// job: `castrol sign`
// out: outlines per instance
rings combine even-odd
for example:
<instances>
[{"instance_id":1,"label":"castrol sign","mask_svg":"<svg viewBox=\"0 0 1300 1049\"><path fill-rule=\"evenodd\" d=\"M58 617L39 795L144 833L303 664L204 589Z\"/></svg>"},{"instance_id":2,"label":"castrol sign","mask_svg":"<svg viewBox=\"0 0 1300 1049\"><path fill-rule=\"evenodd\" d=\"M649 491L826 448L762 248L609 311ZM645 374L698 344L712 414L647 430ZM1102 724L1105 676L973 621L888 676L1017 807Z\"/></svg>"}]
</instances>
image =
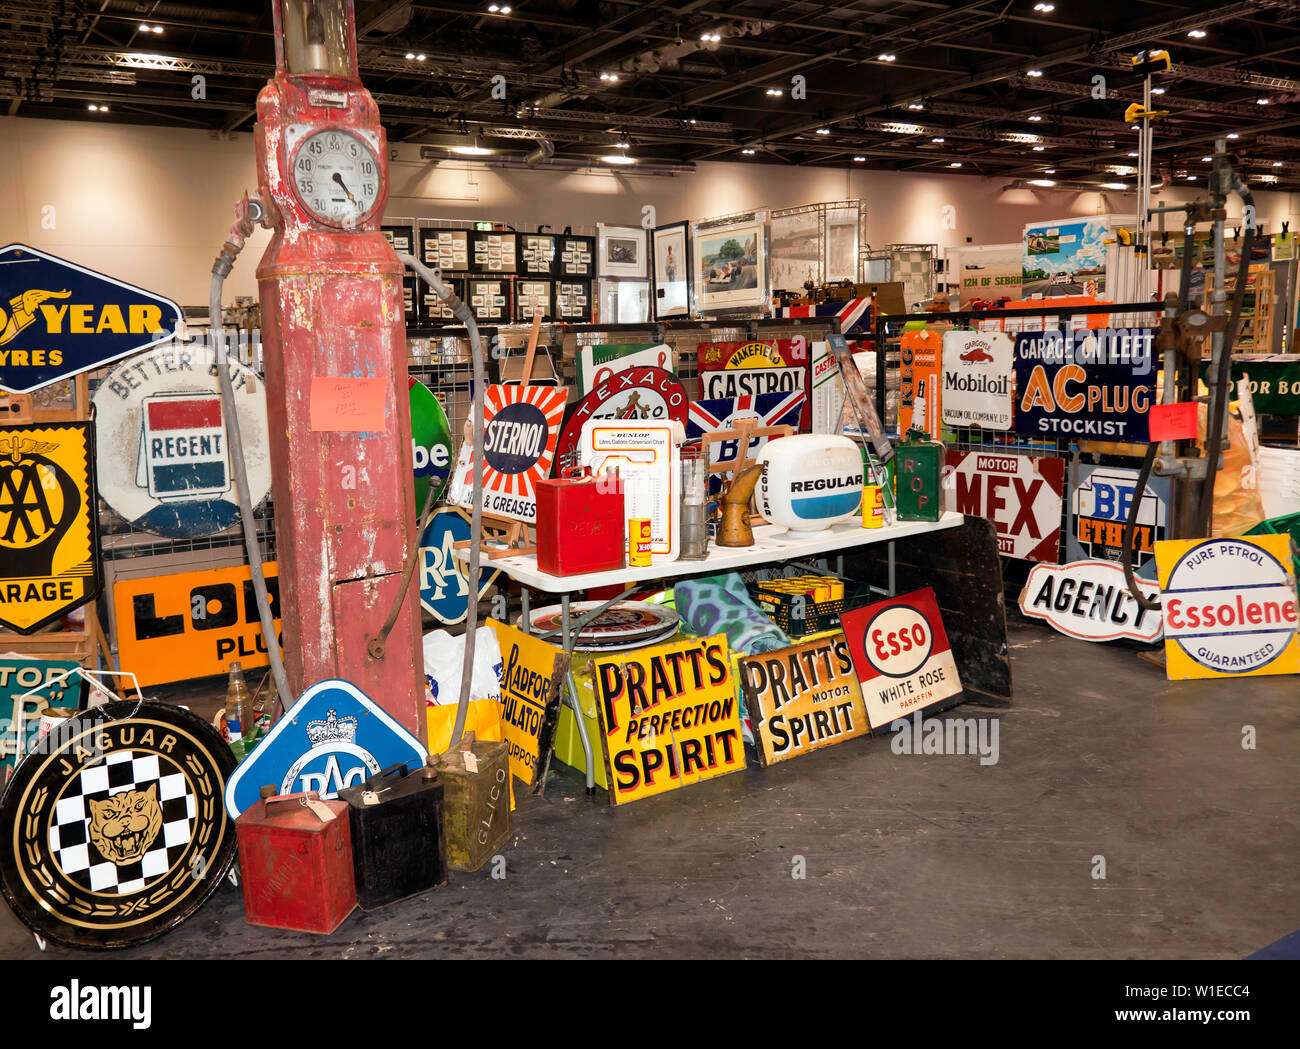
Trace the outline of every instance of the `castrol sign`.
<instances>
[{"instance_id":1,"label":"castrol sign","mask_svg":"<svg viewBox=\"0 0 1300 1049\"><path fill-rule=\"evenodd\" d=\"M1199 540L1161 541L1155 545L1166 641L1167 675L1170 680L1300 673L1300 644L1296 584L1290 536L1285 534Z\"/></svg>"}]
</instances>

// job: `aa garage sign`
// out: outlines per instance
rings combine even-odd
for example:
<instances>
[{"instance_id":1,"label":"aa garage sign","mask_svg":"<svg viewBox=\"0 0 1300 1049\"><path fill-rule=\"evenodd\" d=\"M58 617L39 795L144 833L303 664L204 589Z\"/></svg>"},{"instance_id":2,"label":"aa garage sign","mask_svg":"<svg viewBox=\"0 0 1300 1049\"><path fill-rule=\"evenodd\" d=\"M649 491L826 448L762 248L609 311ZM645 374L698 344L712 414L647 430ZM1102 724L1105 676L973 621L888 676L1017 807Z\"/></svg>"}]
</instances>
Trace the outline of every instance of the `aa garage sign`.
<instances>
[{"instance_id":1,"label":"aa garage sign","mask_svg":"<svg viewBox=\"0 0 1300 1049\"><path fill-rule=\"evenodd\" d=\"M1300 639L1298 635L1297 595L1290 535L1283 534L1219 539L1166 541L1155 544L1166 640L1167 676L1172 679L1288 674L1300 673Z\"/></svg>"},{"instance_id":2,"label":"aa garage sign","mask_svg":"<svg viewBox=\"0 0 1300 1049\"><path fill-rule=\"evenodd\" d=\"M946 456L944 486L948 494L947 506L961 513L991 519L995 525L1000 554L1029 560L1056 563L1059 559L1061 522L1065 476L1065 460L1057 457L1035 457L1011 454L949 451Z\"/></svg>"}]
</instances>

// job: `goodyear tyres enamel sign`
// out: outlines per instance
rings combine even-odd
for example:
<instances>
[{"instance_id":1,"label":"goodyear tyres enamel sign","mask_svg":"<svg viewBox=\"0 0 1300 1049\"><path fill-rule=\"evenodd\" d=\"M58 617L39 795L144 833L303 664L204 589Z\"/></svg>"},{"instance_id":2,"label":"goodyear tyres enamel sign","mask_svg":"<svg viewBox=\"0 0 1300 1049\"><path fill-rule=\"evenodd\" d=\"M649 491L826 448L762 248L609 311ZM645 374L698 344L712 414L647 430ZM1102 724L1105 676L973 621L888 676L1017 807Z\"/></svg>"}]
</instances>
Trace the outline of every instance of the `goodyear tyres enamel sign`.
<instances>
[{"instance_id":1,"label":"goodyear tyres enamel sign","mask_svg":"<svg viewBox=\"0 0 1300 1049\"><path fill-rule=\"evenodd\" d=\"M98 596L102 585L93 463L94 429L91 421L0 427L0 627L28 635Z\"/></svg>"},{"instance_id":2,"label":"goodyear tyres enamel sign","mask_svg":"<svg viewBox=\"0 0 1300 1049\"><path fill-rule=\"evenodd\" d=\"M53 382L107 364L158 341L170 339L183 318L180 308L171 300L19 243L0 248L0 389L23 394Z\"/></svg>"}]
</instances>

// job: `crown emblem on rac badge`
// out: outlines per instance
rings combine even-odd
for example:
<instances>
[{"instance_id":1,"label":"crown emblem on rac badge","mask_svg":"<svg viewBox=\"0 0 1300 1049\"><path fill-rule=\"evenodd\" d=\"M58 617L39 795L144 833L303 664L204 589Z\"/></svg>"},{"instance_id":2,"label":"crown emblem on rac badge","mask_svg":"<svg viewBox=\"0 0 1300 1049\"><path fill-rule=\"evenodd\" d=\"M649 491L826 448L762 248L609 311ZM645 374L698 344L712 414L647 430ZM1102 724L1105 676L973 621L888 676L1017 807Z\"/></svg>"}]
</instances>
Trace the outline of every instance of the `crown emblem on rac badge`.
<instances>
[{"instance_id":1,"label":"crown emblem on rac badge","mask_svg":"<svg viewBox=\"0 0 1300 1049\"><path fill-rule=\"evenodd\" d=\"M338 718L336 710L330 709L324 720L315 720L308 723L306 731L313 748L336 743L352 743L356 735L358 724L356 717Z\"/></svg>"}]
</instances>

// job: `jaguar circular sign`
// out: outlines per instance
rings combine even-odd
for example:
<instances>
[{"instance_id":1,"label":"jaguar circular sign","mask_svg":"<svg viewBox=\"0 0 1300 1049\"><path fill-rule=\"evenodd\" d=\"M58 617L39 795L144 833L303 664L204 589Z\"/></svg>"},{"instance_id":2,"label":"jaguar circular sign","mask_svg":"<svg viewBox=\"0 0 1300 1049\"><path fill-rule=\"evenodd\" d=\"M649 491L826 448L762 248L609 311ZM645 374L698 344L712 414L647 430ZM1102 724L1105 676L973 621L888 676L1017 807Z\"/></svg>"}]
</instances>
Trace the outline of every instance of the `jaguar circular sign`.
<instances>
[{"instance_id":1,"label":"jaguar circular sign","mask_svg":"<svg viewBox=\"0 0 1300 1049\"><path fill-rule=\"evenodd\" d=\"M578 446L583 424L590 419L612 419L625 418L637 421L658 422L674 420L686 424L689 406L689 399L684 388L672 373L658 367L640 366L614 373L586 394L570 416L557 446L557 456L562 458L573 454Z\"/></svg>"},{"instance_id":2,"label":"jaguar circular sign","mask_svg":"<svg viewBox=\"0 0 1300 1049\"><path fill-rule=\"evenodd\" d=\"M235 768L234 755L212 727L184 709L147 702L114 702L82 713L51 729L15 770L0 800L0 889L15 914L39 936L67 946L102 949L135 945L169 931L191 916L218 888L235 857L235 832L222 801L226 780Z\"/></svg>"},{"instance_id":3,"label":"jaguar circular sign","mask_svg":"<svg viewBox=\"0 0 1300 1049\"><path fill-rule=\"evenodd\" d=\"M927 619L916 609L908 606L896 605L882 610L868 622L864 630L862 647L868 660L881 674L891 677L906 677L917 672L928 661L933 645L933 632Z\"/></svg>"}]
</instances>

